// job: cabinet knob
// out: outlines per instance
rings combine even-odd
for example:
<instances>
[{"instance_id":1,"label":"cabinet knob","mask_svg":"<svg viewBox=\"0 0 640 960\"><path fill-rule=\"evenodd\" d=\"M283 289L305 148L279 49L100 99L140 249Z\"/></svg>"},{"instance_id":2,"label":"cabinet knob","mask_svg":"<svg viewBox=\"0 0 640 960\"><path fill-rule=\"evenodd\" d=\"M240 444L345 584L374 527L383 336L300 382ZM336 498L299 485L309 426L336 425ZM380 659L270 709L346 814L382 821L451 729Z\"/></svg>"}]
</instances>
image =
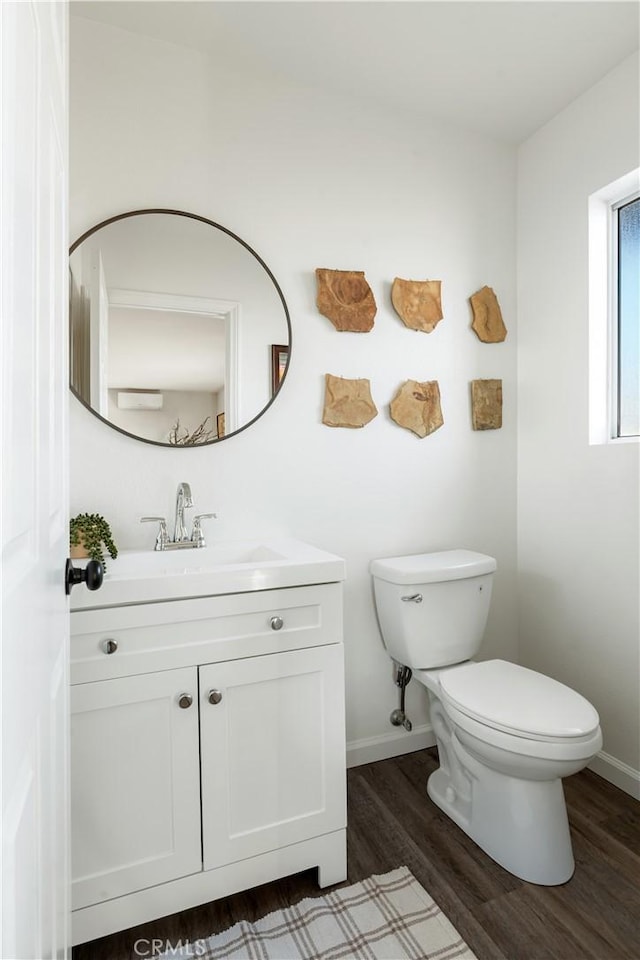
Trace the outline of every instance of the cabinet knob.
<instances>
[{"instance_id":1,"label":"cabinet knob","mask_svg":"<svg viewBox=\"0 0 640 960\"><path fill-rule=\"evenodd\" d=\"M178 696L178 703L181 709L185 709L189 708L193 702L193 698L191 694L187 693L183 693Z\"/></svg>"},{"instance_id":2,"label":"cabinet knob","mask_svg":"<svg viewBox=\"0 0 640 960\"><path fill-rule=\"evenodd\" d=\"M273 616L270 621L271 628L276 631L282 629L284 622L281 616Z\"/></svg>"},{"instance_id":3,"label":"cabinet knob","mask_svg":"<svg viewBox=\"0 0 640 960\"><path fill-rule=\"evenodd\" d=\"M209 690L208 699L210 704L215 705L219 704L222 699L222 692L216 689Z\"/></svg>"},{"instance_id":4,"label":"cabinet knob","mask_svg":"<svg viewBox=\"0 0 640 960\"><path fill-rule=\"evenodd\" d=\"M103 640L102 645L103 652L108 655L114 654L118 650L118 645L117 640L111 638Z\"/></svg>"}]
</instances>

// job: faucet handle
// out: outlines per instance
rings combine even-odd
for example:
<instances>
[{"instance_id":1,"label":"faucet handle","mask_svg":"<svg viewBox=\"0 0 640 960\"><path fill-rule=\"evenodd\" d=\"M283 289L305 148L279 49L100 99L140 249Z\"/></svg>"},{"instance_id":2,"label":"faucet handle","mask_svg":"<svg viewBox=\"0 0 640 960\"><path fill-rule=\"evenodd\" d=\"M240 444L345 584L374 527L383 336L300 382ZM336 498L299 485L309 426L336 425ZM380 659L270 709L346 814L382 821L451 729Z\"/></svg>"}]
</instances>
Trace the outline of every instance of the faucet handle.
<instances>
[{"instance_id":1,"label":"faucet handle","mask_svg":"<svg viewBox=\"0 0 640 960\"><path fill-rule=\"evenodd\" d=\"M151 516L147 517L141 517L140 522L159 522L159 530L156 538L155 549L156 551L160 551L164 550L168 542L168 535L166 523L166 519L164 517L156 516Z\"/></svg>"},{"instance_id":2,"label":"faucet handle","mask_svg":"<svg viewBox=\"0 0 640 960\"><path fill-rule=\"evenodd\" d=\"M217 514L215 513L199 514L193 518L193 525L191 539L198 549L206 546L204 535L202 530L201 521L207 519L217 519Z\"/></svg>"}]
</instances>

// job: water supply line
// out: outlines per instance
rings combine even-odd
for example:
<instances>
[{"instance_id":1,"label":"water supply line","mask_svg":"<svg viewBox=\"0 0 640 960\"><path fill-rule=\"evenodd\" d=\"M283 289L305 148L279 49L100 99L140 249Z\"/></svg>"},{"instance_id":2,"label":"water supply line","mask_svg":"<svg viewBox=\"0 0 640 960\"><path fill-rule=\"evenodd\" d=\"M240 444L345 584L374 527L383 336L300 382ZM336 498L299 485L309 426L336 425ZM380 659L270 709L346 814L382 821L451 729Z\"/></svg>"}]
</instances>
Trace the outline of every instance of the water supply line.
<instances>
[{"instance_id":1,"label":"water supply line","mask_svg":"<svg viewBox=\"0 0 640 960\"><path fill-rule=\"evenodd\" d=\"M390 722L395 726L403 726L408 733L412 730L412 724L406 715L405 710L405 694L406 688L412 677L412 672L410 668L401 664L395 663L395 682L400 690L400 703L399 708L393 710L390 716Z\"/></svg>"}]
</instances>

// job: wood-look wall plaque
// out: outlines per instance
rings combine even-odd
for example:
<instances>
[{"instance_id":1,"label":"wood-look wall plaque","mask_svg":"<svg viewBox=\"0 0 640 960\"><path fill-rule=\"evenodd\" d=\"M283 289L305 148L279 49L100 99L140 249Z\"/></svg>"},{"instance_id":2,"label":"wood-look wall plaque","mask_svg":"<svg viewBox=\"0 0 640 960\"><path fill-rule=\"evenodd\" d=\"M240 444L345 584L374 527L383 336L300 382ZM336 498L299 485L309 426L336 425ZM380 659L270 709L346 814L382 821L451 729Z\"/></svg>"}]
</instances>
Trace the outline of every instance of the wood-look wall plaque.
<instances>
[{"instance_id":1,"label":"wood-look wall plaque","mask_svg":"<svg viewBox=\"0 0 640 960\"><path fill-rule=\"evenodd\" d=\"M470 301L473 313L472 328L482 342L501 342L505 340L507 334L507 330L503 320L499 303L495 293L491 287L484 286L470 297Z\"/></svg>"},{"instance_id":2,"label":"wood-look wall plaque","mask_svg":"<svg viewBox=\"0 0 640 960\"><path fill-rule=\"evenodd\" d=\"M322 421L325 425L333 427L361 428L377 416L378 410L371 396L370 383L369 379L348 379L325 374L325 397Z\"/></svg>"},{"instance_id":3,"label":"wood-look wall plaque","mask_svg":"<svg viewBox=\"0 0 640 960\"><path fill-rule=\"evenodd\" d=\"M406 326L412 329L428 333L432 332L443 316L441 302L441 281L437 280L415 281L396 277L393 282L391 296L394 308Z\"/></svg>"},{"instance_id":4,"label":"wood-look wall plaque","mask_svg":"<svg viewBox=\"0 0 640 960\"><path fill-rule=\"evenodd\" d=\"M471 380L472 422L473 430L483 430L500 429L502 425L502 379L497 379Z\"/></svg>"},{"instance_id":5,"label":"wood-look wall plaque","mask_svg":"<svg viewBox=\"0 0 640 960\"><path fill-rule=\"evenodd\" d=\"M339 332L367 332L372 329L377 308L373 294L363 271L346 271L317 268L315 272L317 280L317 297L316 301L319 312L330 320Z\"/></svg>"},{"instance_id":6,"label":"wood-look wall plaque","mask_svg":"<svg viewBox=\"0 0 640 960\"><path fill-rule=\"evenodd\" d=\"M444 422L441 407L440 391L438 381L418 382L414 380L408 380L399 389L390 405L390 413L392 418L397 424L410 430L422 438L434 432L442 426Z\"/></svg>"}]
</instances>

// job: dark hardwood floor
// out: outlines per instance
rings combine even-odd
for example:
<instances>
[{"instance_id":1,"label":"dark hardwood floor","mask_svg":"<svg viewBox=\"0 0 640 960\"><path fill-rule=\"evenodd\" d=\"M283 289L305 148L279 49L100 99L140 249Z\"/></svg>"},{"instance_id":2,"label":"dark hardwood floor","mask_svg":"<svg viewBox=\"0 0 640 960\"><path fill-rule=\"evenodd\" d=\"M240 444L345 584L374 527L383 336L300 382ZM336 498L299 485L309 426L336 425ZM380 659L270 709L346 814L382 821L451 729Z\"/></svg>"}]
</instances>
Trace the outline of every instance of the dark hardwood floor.
<instances>
[{"instance_id":1,"label":"dark hardwood floor","mask_svg":"<svg viewBox=\"0 0 640 960\"><path fill-rule=\"evenodd\" d=\"M405 864L453 923L480 960L637 960L640 956L640 804L590 771L582 772L564 781L577 869L571 881L559 887L540 887L520 881L494 863L428 799L425 787L427 777L438 764L435 748L349 770L348 777L349 816L348 839L349 884ZM145 955L136 941L194 941L222 930L241 919L251 921L304 897L320 895L315 869L74 948L72 960L136 960Z\"/></svg>"}]
</instances>

